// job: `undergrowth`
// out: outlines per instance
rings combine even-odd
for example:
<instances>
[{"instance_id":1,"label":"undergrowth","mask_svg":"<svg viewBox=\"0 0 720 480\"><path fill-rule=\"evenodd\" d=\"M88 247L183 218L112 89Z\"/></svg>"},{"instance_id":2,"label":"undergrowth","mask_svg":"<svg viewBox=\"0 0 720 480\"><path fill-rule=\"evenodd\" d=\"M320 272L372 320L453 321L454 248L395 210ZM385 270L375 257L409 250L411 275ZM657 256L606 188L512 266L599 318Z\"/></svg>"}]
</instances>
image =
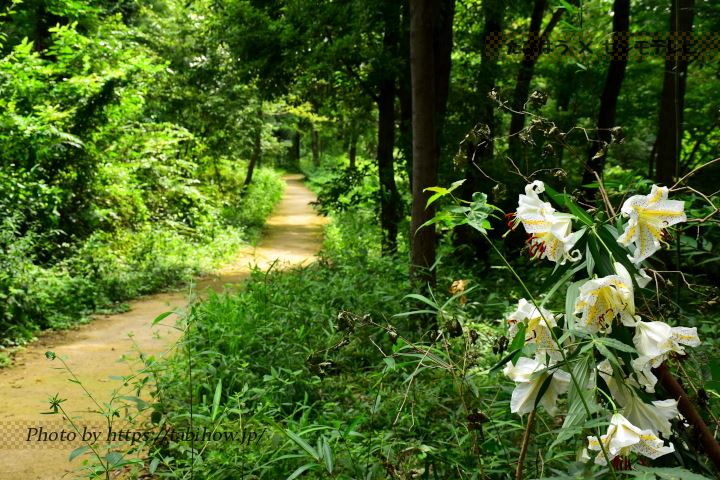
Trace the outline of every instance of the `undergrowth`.
<instances>
[{"instance_id":1,"label":"undergrowth","mask_svg":"<svg viewBox=\"0 0 720 480\"><path fill-rule=\"evenodd\" d=\"M500 389L479 372L495 360L496 320L508 306L485 287L475 289L478 301L466 301L446 291L451 282L438 292L438 303L449 302L435 312L445 333L433 344L408 327L407 313L415 303L404 297L411 292L406 264L402 259L380 257L376 232L365 227L369 211L357 209L332 215L334 220L326 230L326 241L320 260L311 266L280 272L254 272L241 294L215 295L189 310L185 339L175 358L165 364L159 383L157 416L178 430L207 428L219 431L267 431L259 442L247 445L229 442L198 443L192 449L187 441L151 445L151 457L161 459L157 475L183 479L192 468L194 478L295 478L305 472L305 478L485 478L506 468L516 450L506 438L522 434L520 421L502 414L510 389ZM488 270L487 275L501 281L504 272ZM192 426L186 412L193 410ZM460 336L463 328L473 336Z\"/></svg>"},{"instance_id":2,"label":"undergrowth","mask_svg":"<svg viewBox=\"0 0 720 480\"><path fill-rule=\"evenodd\" d=\"M37 331L49 328L64 328L85 320L92 313L123 308L122 302L138 296L173 287L211 270L231 257L239 246L257 238L263 224L282 194L283 184L279 174L270 169L260 169L246 194L241 196L242 169L223 171L225 191L220 193L212 184L205 188L204 216L196 216L194 228L168 222L148 222L110 232L98 230L61 261L47 266L37 261L32 254L34 239L31 234L17 235L11 219L6 219L0 226L0 314L0 337L7 347L32 338Z\"/></svg>"},{"instance_id":3,"label":"undergrowth","mask_svg":"<svg viewBox=\"0 0 720 480\"><path fill-rule=\"evenodd\" d=\"M379 231L367 228L373 210L353 207L333 214L319 262L289 271L254 272L241 293L216 295L192 307L186 318L186 333L175 357L159 365L154 418L157 426L170 425L177 430L235 432L254 441L167 441L148 444L149 457L159 478L232 479L354 478L373 479L481 479L512 478L526 426L526 419L510 413L508 407L513 384L491 368L509 352L504 319L524 293L492 254L486 266L470 266L453 258L451 239L442 246L437 288L424 301L411 294L405 258L382 258L377 247ZM529 478L598 478L599 473L577 457L583 441L571 441L551 449L558 426L552 417L539 411L526 456L525 475ZM713 339L684 367L709 399L707 409L712 413L717 392L715 379L697 367L718 349ZM519 259L514 265L533 290L539 290L552 271ZM639 465L634 470L618 474L620 478L670 478L671 470L649 470ZM706 329L712 317L689 308L682 313L690 323ZM412 319L434 318L438 328L422 334ZM692 442L691 432L682 440Z\"/></svg>"}]
</instances>

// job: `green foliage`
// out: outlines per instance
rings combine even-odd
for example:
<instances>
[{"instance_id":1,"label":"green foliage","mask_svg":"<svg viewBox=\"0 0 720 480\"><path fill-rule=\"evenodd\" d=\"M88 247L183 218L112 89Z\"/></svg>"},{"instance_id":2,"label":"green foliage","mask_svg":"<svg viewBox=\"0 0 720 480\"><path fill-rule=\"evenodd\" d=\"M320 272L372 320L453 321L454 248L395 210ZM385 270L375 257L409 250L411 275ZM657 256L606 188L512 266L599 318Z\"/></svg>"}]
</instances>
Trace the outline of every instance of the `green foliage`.
<instances>
[{"instance_id":1,"label":"green foliage","mask_svg":"<svg viewBox=\"0 0 720 480\"><path fill-rule=\"evenodd\" d=\"M251 126L259 125L263 132L262 145L268 160L282 156L284 143L273 135L278 107L270 104L267 118L254 116L256 90L246 84L227 90L209 90L193 86L201 75L212 75L227 67L228 56L214 55L210 63L192 61L209 45L199 42L168 56L165 42L173 42L177 31L155 32L158 22L177 21L183 10L172 0L139 6L132 0L113 5L91 4L82 0L70 2L16 2L2 16L5 41L0 56L0 265L0 330L6 340L30 339L39 328L67 326L94 311L117 307L119 302L182 282L228 258L240 243L254 238L283 191L278 174L260 167L249 190L243 187ZM144 21L133 15L142 10Z\"/></svg>"},{"instance_id":2,"label":"green foliage","mask_svg":"<svg viewBox=\"0 0 720 480\"><path fill-rule=\"evenodd\" d=\"M0 230L0 247L6 253L0 257L2 269L0 276L0 324L4 326L5 337L11 339L28 339L39 329L66 327L95 311L118 307L118 303L190 280L195 276L218 266L220 262L232 257L240 245L256 237L265 219L281 196L283 184L277 173L261 168L256 181L242 198L238 194L206 202L204 208L208 209L206 216L194 219L203 223L195 229L182 228L175 222L167 220L160 224L145 223L113 232L96 231L65 259L50 266L38 265L32 262L33 236L25 235L18 241L11 219L6 219ZM235 182L239 185L242 179L236 177Z\"/></svg>"},{"instance_id":3,"label":"green foliage","mask_svg":"<svg viewBox=\"0 0 720 480\"><path fill-rule=\"evenodd\" d=\"M327 215L332 212L342 212L358 208L362 209L373 210L377 208L379 189L377 178L377 166L369 162L359 162L357 168L351 169L344 165L335 166L313 175L311 185L317 193L317 200L313 203L322 214Z\"/></svg>"},{"instance_id":4,"label":"green foliage","mask_svg":"<svg viewBox=\"0 0 720 480\"><path fill-rule=\"evenodd\" d=\"M255 272L240 294L215 296L193 307L187 317L188 332L177 355L163 366L167 375L159 380L156 408L174 428L187 428L190 403L195 413L194 428L208 427L223 431L246 429L268 432L258 444L243 446L224 443L204 444L194 456L194 473L204 479L243 474L266 478L293 478L308 470L314 478L383 478L435 472L441 478L479 474L485 478L502 473L516 449L510 441L521 436L520 424L502 411L510 390L497 391L490 378L478 374L493 361L494 318L508 307L484 286L447 296L440 292L427 305L442 327L454 332L437 343L410 340L417 332L409 331L403 315L392 318L389 314L407 311L410 288L404 263L379 256L378 231L366 228L369 211L355 208L333 215L322 256L317 264L285 272ZM161 472L171 478L182 478L190 469L191 458L187 442L153 446L150 457L158 460ZM485 299L465 303L465 294ZM215 411L221 412L216 422L209 421ZM218 385L223 385L218 407Z\"/></svg>"},{"instance_id":5,"label":"green foliage","mask_svg":"<svg viewBox=\"0 0 720 480\"><path fill-rule=\"evenodd\" d=\"M407 285L404 263L379 256L379 230L367 228L373 216L372 209L354 206L332 213L322 256L317 264L285 272L255 272L240 294L215 296L193 307L187 318L188 332L176 357L162 365L166 375L159 381L155 407L159 420L183 429L190 425L186 413L192 404L194 428L267 432L258 443L242 446L228 442L196 444L196 455L191 456L186 442L153 445L146 463L154 460L160 474L181 479L192 468L201 479L245 474L262 478L297 478L304 474L317 478L405 478L424 475L441 478L508 478L508 466L516 462L525 424L507 408L512 388L496 371L522 352L531 352L522 327L514 339L503 338L504 327L497 323L513 309L514 300L527 295L508 270L512 267L537 297L548 284L571 282L574 269L554 271L519 259L501 268L481 270L454 263L450 245L443 246L437 282L444 287L421 297ZM608 421L594 417L605 402L591 395L592 390L573 387L560 408L570 408L562 426L543 411L538 412L525 466L528 478L594 478L598 473L576 457L586 442L579 431L606 427ZM594 376L595 347L618 365L618 358L635 349L614 338L597 338L567 359L580 386ZM702 358L711 358L718 347L711 338L684 367L711 398L706 411L717 410L716 370L702 372ZM661 461L651 468L641 466L629 471L615 471L616 478L705 478ZM713 306L705 304L706 316L677 305L684 324L708 330ZM434 319L438 329L420 336L406 319L417 315ZM701 458L683 449L684 468L706 473ZM484 197L478 196L475 204L458 214L492 213ZM563 311L566 302L559 295L547 304ZM554 201L575 205L571 197L553 192ZM568 299L577 297L579 284L575 281L567 290ZM681 428L674 442L689 445L686 432ZM502 264L499 244L489 263ZM662 287L660 301L666 302L667 287ZM437 193L450 196L452 189L437 189Z\"/></svg>"}]
</instances>

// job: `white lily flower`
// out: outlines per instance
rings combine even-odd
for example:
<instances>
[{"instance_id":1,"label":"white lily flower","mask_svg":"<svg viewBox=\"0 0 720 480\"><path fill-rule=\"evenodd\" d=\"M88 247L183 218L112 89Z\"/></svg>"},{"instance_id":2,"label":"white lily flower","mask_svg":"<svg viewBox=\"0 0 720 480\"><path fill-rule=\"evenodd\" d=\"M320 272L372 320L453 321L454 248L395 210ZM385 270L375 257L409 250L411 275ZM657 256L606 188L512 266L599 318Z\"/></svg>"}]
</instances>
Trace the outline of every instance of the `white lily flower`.
<instances>
[{"instance_id":1,"label":"white lily flower","mask_svg":"<svg viewBox=\"0 0 720 480\"><path fill-rule=\"evenodd\" d=\"M651 369L658 367L665 361L671 351L684 355L685 351L683 345L694 347L701 344L695 327L672 327L666 323L657 321L649 322L638 321L633 342L640 356L632 361L638 379L648 392L653 392L657 379Z\"/></svg>"},{"instance_id":2,"label":"white lily flower","mask_svg":"<svg viewBox=\"0 0 720 480\"><path fill-rule=\"evenodd\" d=\"M572 250L576 242L582 235L582 231L572 232L572 216L564 213L557 213L550 203L544 202L539 198L538 194L544 192L544 183L540 181L535 181L525 187L525 194L519 195L519 203L513 224L522 223L527 233L531 235L529 242L531 255L535 258L545 258L563 264L566 260L577 261L582 256L578 250Z\"/></svg>"},{"instance_id":3,"label":"white lily flower","mask_svg":"<svg viewBox=\"0 0 720 480\"><path fill-rule=\"evenodd\" d=\"M530 251L534 258L546 258L557 263L563 264L568 260L574 262L580 260L582 256L578 249L572 251L575 244L583 234L583 230L572 232L572 215L561 213L555 213L549 219L550 226L547 231L534 233L530 239Z\"/></svg>"},{"instance_id":4,"label":"white lily flower","mask_svg":"<svg viewBox=\"0 0 720 480\"><path fill-rule=\"evenodd\" d=\"M527 233L532 234L549 230L550 226L549 218L556 212L549 202L544 202L539 198L538 194L544 192L544 183L541 181L535 181L525 186L525 194L520 194L519 199L518 208L516 214L515 225L521 221Z\"/></svg>"},{"instance_id":5,"label":"white lily flower","mask_svg":"<svg viewBox=\"0 0 720 480\"><path fill-rule=\"evenodd\" d=\"M630 400L623 410L622 413L629 421L640 428L651 431L656 434L662 434L663 437L668 438L671 434L671 425L670 420L677 418L680 415L677 407L677 400L670 399L653 401L649 404L642 401L635 392L629 396Z\"/></svg>"},{"instance_id":6,"label":"white lily flower","mask_svg":"<svg viewBox=\"0 0 720 480\"><path fill-rule=\"evenodd\" d=\"M640 384L644 387L645 391L649 393L654 393L655 391L654 387L658 381L657 377L653 374L652 369L661 365L664 360L664 356L655 357L641 356L632 360L632 368L633 366L635 376Z\"/></svg>"},{"instance_id":7,"label":"white lily flower","mask_svg":"<svg viewBox=\"0 0 720 480\"><path fill-rule=\"evenodd\" d=\"M640 288L643 288L647 286L653 279L647 274L646 270L642 269L639 269L639 273L634 276L637 283Z\"/></svg>"},{"instance_id":8,"label":"white lily flower","mask_svg":"<svg viewBox=\"0 0 720 480\"><path fill-rule=\"evenodd\" d=\"M642 401L635 388L641 386L634 379L625 377L623 382L619 382L613 375L613 370L608 360L604 360L597 365L598 372L607 385L614 401L623 408L622 413L630 422L640 428L653 431L656 435L660 433L665 437L669 437L671 433L671 427L670 420L678 417L677 401L673 399L653 401L650 405Z\"/></svg>"},{"instance_id":9,"label":"white lily flower","mask_svg":"<svg viewBox=\"0 0 720 480\"><path fill-rule=\"evenodd\" d=\"M671 427L670 420L678 417L677 401L673 399L653 401L650 405L642 401L635 388L640 386L631 378L624 378L622 383L613 374L613 369L608 360L604 360L597 365L598 372L607 385L614 401L623 408L622 412L626 419L640 428L653 431L656 435L660 433L665 437L669 437L671 433Z\"/></svg>"},{"instance_id":10,"label":"white lily flower","mask_svg":"<svg viewBox=\"0 0 720 480\"><path fill-rule=\"evenodd\" d=\"M517 310L510 315L507 320L509 325L508 334L508 338L513 338L517 334L519 322L526 324L525 343L536 343L536 358L546 354L552 359L558 361L563 357L557 345L554 340L550 329L557 326L554 316L551 312L543 308L539 309L523 298L519 300Z\"/></svg>"},{"instance_id":11,"label":"white lily flower","mask_svg":"<svg viewBox=\"0 0 720 480\"><path fill-rule=\"evenodd\" d=\"M605 382L614 401L616 401L619 405L623 406L627 404L626 388L613 376L614 371L609 361L606 359L597 364L597 369L600 376Z\"/></svg>"},{"instance_id":12,"label":"white lily flower","mask_svg":"<svg viewBox=\"0 0 720 480\"><path fill-rule=\"evenodd\" d=\"M502 371L517 384L512 394L511 401L511 412L522 415L533 410L539 390L550 374L547 370L546 366L537 360L524 357L520 357L516 365L508 363ZM568 373L558 369L552 373L552 378L547 389L539 401L550 415L555 415L557 411L556 405L558 396L568 391L571 378Z\"/></svg>"},{"instance_id":13,"label":"white lily flower","mask_svg":"<svg viewBox=\"0 0 720 480\"><path fill-rule=\"evenodd\" d=\"M658 321L648 322L638 321L636 327L635 335L633 341L638 352L642 356L656 357L670 352L674 352L684 355L685 351L681 344L693 347L699 346L701 344L695 327L673 327L663 322Z\"/></svg>"},{"instance_id":14,"label":"white lily flower","mask_svg":"<svg viewBox=\"0 0 720 480\"><path fill-rule=\"evenodd\" d=\"M582 315L578 323L579 328L593 333L602 332L610 333L613 319L619 317L622 323L627 326L634 326L636 321L634 299L632 282L626 269L620 263L614 263L615 267L618 274L590 280L581 286L579 290L579 295L575 305L575 314L581 313Z\"/></svg>"},{"instance_id":15,"label":"white lily flower","mask_svg":"<svg viewBox=\"0 0 720 480\"><path fill-rule=\"evenodd\" d=\"M604 446L609 461L618 456L626 456L633 452L654 459L674 451L674 447L672 443L667 446L650 430L643 430L634 425L622 415L617 413L612 416L607 433L598 440L596 436L588 436L588 450L599 451L595 459L595 464L606 465L606 460L602 450Z\"/></svg>"},{"instance_id":16,"label":"white lily flower","mask_svg":"<svg viewBox=\"0 0 720 480\"><path fill-rule=\"evenodd\" d=\"M668 200L668 188L653 185L650 194L646 196L636 195L629 198L623 205L621 211L624 216L630 218L622 235L617 239L618 243L625 245L634 244L634 252L630 259L635 263L639 263L650 256L660 248L661 233L662 229L687 220L684 210L684 201Z\"/></svg>"}]
</instances>

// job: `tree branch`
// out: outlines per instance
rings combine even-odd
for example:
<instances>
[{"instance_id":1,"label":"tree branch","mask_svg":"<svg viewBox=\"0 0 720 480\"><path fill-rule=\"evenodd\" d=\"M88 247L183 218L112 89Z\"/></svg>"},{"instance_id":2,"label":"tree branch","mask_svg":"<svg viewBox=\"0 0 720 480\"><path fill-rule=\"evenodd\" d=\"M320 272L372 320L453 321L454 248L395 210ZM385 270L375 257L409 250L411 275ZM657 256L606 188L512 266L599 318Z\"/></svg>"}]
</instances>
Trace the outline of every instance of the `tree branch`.
<instances>
[{"instance_id":1,"label":"tree branch","mask_svg":"<svg viewBox=\"0 0 720 480\"><path fill-rule=\"evenodd\" d=\"M370 87L367 81L363 80L360 76L350 64L345 61L343 64L349 76L357 81L361 89L377 103L379 100L379 95L374 92Z\"/></svg>"},{"instance_id":2,"label":"tree branch","mask_svg":"<svg viewBox=\"0 0 720 480\"><path fill-rule=\"evenodd\" d=\"M705 422L696 409L681 385L669 370L665 362L661 365L653 370L663 387L673 399L678 400L678 409L688 422L691 425L695 428L700 438L700 442L703 449L718 470L720 470L720 446L707 426Z\"/></svg>"}]
</instances>

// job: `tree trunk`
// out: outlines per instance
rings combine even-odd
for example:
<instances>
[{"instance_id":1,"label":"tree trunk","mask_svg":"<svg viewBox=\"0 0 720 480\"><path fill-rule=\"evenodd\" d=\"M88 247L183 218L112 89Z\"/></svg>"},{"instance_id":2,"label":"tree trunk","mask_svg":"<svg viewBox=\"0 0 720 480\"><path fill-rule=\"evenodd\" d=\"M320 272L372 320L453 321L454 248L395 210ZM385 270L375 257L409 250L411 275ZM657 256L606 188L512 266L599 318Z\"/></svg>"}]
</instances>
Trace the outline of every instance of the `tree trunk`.
<instances>
[{"instance_id":1,"label":"tree trunk","mask_svg":"<svg viewBox=\"0 0 720 480\"><path fill-rule=\"evenodd\" d=\"M262 109L258 109L258 122L253 133L253 147L243 188L247 188L251 184L254 171L259 164L262 152L261 148L262 130L263 125L262 118Z\"/></svg>"},{"instance_id":2,"label":"tree trunk","mask_svg":"<svg viewBox=\"0 0 720 480\"><path fill-rule=\"evenodd\" d=\"M410 41L411 58L413 150L413 173L411 239L411 277L415 283L435 285L435 271L430 269L435 264L437 239L433 227L420 228L420 226L432 218L435 212L434 207L425 208L429 195L424 189L437 185L437 156L435 112L436 108L434 50L433 46L434 0L410 0L411 16Z\"/></svg>"},{"instance_id":3,"label":"tree trunk","mask_svg":"<svg viewBox=\"0 0 720 480\"><path fill-rule=\"evenodd\" d=\"M437 0L436 10L433 41L434 51L435 93L435 128L438 133L438 139L437 148L439 153L442 144L440 135L444 122L450 85L451 57L453 42L453 25L455 10L455 0Z\"/></svg>"},{"instance_id":4,"label":"tree trunk","mask_svg":"<svg viewBox=\"0 0 720 480\"><path fill-rule=\"evenodd\" d=\"M399 195L395 181L394 172L394 159L393 155L395 131L395 117L394 104L395 96L393 79L386 79L381 82L377 105L378 109L378 138L377 155L380 189L380 221L382 232L382 249L384 253L391 253L397 250L397 237L399 217L398 209L399 205Z\"/></svg>"},{"instance_id":5,"label":"tree trunk","mask_svg":"<svg viewBox=\"0 0 720 480\"><path fill-rule=\"evenodd\" d=\"M678 176L678 170L681 147L684 101L688 64L688 60L681 58L681 47L676 52L668 51L665 64L658 134L654 148L655 177L658 183L671 186L673 182L673 178ZM692 32L694 9L694 0L672 0L671 4L670 25L670 41L679 43L683 40L677 35L681 32Z\"/></svg>"},{"instance_id":6,"label":"tree trunk","mask_svg":"<svg viewBox=\"0 0 720 480\"><path fill-rule=\"evenodd\" d=\"M398 225L400 218L400 198L395 181L394 162L395 130L395 75L390 71L385 71L379 82L379 93L377 97L378 117L378 135L377 156L380 190L380 221L382 233L382 253L394 253L397 249L397 239ZM384 16L385 24L383 42L383 47L391 58L396 57L398 45L400 13L399 6L393 2L386 2Z\"/></svg>"},{"instance_id":7,"label":"tree trunk","mask_svg":"<svg viewBox=\"0 0 720 480\"><path fill-rule=\"evenodd\" d=\"M314 166L318 168L320 164L319 141L319 135L314 125L312 126L311 141L312 161Z\"/></svg>"},{"instance_id":8,"label":"tree trunk","mask_svg":"<svg viewBox=\"0 0 720 480\"><path fill-rule=\"evenodd\" d=\"M358 135L354 132L350 135L349 146L349 155L348 153L349 161L349 169L355 169L356 167L357 145Z\"/></svg>"},{"instance_id":9,"label":"tree trunk","mask_svg":"<svg viewBox=\"0 0 720 480\"><path fill-rule=\"evenodd\" d=\"M299 130L294 132L292 138L292 143L290 146L290 150L288 150L288 158L290 162L290 168L296 169L300 170L300 139L303 137Z\"/></svg>"},{"instance_id":10,"label":"tree trunk","mask_svg":"<svg viewBox=\"0 0 720 480\"><path fill-rule=\"evenodd\" d=\"M51 45L52 32L49 30L59 24L63 25L67 23L63 18L47 11L47 1L43 0L36 1L34 10L35 16L35 20L34 31L32 37L34 50L44 55L45 50Z\"/></svg>"},{"instance_id":11,"label":"tree trunk","mask_svg":"<svg viewBox=\"0 0 720 480\"><path fill-rule=\"evenodd\" d=\"M502 31L504 11L504 5L501 0L485 0L483 4L484 24L482 38L480 47L481 61L478 73L478 90L481 96L479 103L479 124L486 125L489 135L478 144L467 142L466 147L465 183L461 186L461 195L464 200L471 201L473 193L481 191L488 193L493 186L491 182L480 173L479 169L491 161L494 155L494 143L493 138L496 126L494 101L488 97L495 85L498 71L497 54L490 49L489 40L493 35L499 35ZM486 257L489 246L483 237L471 227L464 225L456 229L456 243L469 246L474 254L474 260Z\"/></svg>"},{"instance_id":12,"label":"tree trunk","mask_svg":"<svg viewBox=\"0 0 720 480\"><path fill-rule=\"evenodd\" d=\"M613 8L613 37L612 58L607 73L604 89L601 95L600 107L595 138L589 147L588 159L585 165L582 180L583 185L596 181L595 173L602 176L606 161L607 147L613 140L611 130L614 126L618 99L626 69L628 50L628 39L630 8L630 0L615 0ZM583 200L587 203L592 203L596 189L590 188L583 188Z\"/></svg>"},{"instance_id":13,"label":"tree trunk","mask_svg":"<svg viewBox=\"0 0 720 480\"><path fill-rule=\"evenodd\" d=\"M401 33L398 58L402 59L402 63L399 76L399 86L398 93L400 108L399 133L399 146L405 160L405 166L409 181L410 190L412 190L412 167L413 163L412 154L412 99L410 65L410 24L409 1L405 0L402 4Z\"/></svg>"},{"instance_id":14,"label":"tree trunk","mask_svg":"<svg viewBox=\"0 0 720 480\"><path fill-rule=\"evenodd\" d=\"M521 161L522 143L518 134L524 128L526 116L522 113L529 96L530 86L534 73L534 67L542 52L544 43L566 10L562 7L558 8L554 13L545 30L541 33L542 18L547 7L547 0L535 0L531 20L528 38L524 51L524 56L519 69L511 104L514 111L511 115L509 146L510 157L517 162Z\"/></svg>"}]
</instances>

